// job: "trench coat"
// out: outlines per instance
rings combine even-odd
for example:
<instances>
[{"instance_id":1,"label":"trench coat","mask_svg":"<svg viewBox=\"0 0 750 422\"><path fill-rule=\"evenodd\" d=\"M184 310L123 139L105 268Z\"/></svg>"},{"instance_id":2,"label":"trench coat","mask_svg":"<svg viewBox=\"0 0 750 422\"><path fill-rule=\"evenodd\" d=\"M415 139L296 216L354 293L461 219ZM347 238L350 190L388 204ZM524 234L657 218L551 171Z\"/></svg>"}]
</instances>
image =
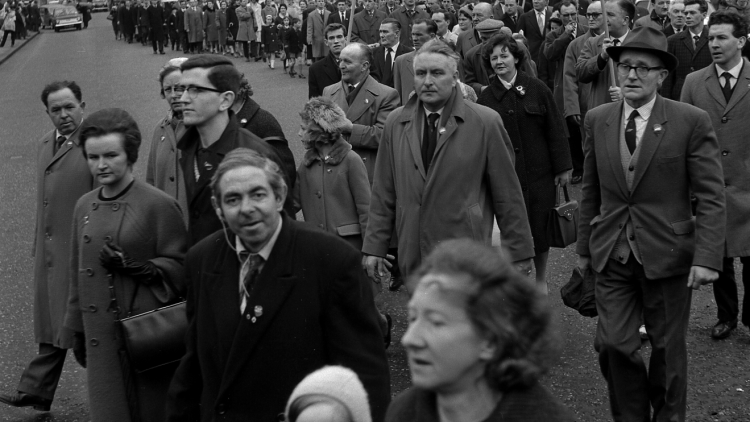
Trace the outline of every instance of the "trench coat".
<instances>
[{"instance_id":1,"label":"trench coat","mask_svg":"<svg viewBox=\"0 0 750 422\"><path fill-rule=\"evenodd\" d=\"M215 17L216 26L218 33L218 40L220 45L226 45L227 37L227 33L228 15L226 10L223 11L219 9L216 13L216 19Z\"/></svg>"},{"instance_id":2,"label":"trench coat","mask_svg":"<svg viewBox=\"0 0 750 422\"><path fill-rule=\"evenodd\" d=\"M203 17L203 13L200 9L195 10L188 8L185 13L185 29L187 32L187 42L192 43L198 43L203 41L203 30L204 26Z\"/></svg>"},{"instance_id":3,"label":"trench coat","mask_svg":"<svg viewBox=\"0 0 750 422\"><path fill-rule=\"evenodd\" d=\"M309 13L307 19L307 44L312 45L312 56L315 58L327 56L329 50L325 43L324 30L328 23L330 12L325 9L322 17L319 11L316 9Z\"/></svg>"},{"instance_id":4,"label":"trench coat","mask_svg":"<svg viewBox=\"0 0 750 422\"><path fill-rule=\"evenodd\" d=\"M235 11L239 22L239 26L236 37L236 41L256 41L257 39L255 28L257 24L252 10L244 7L237 7Z\"/></svg>"},{"instance_id":5,"label":"trench coat","mask_svg":"<svg viewBox=\"0 0 750 422\"><path fill-rule=\"evenodd\" d=\"M203 17L203 21L205 33L207 42L217 42L219 38L218 30L216 20L216 10L207 9L204 13Z\"/></svg>"},{"instance_id":6,"label":"trench coat","mask_svg":"<svg viewBox=\"0 0 750 422\"><path fill-rule=\"evenodd\" d=\"M750 60L743 58L744 62L728 104L723 95L721 87L725 81L717 75L716 66L712 65L688 75L682 88L681 101L696 106L708 113L719 142L725 187L726 209L726 239L723 252L725 257L743 257L750 256L750 225L747 220L750 213L750 151L747 147L747 136L750 131L750 121L747 117L747 112L750 108Z\"/></svg>"},{"instance_id":7,"label":"trench coat","mask_svg":"<svg viewBox=\"0 0 750 422\"><path fill-rule=\"evenodd\" d=\"M520 184L513 168L514 154L510 139L503 126L502 119L491 109L464 100L457 86L443 110L435 153L427 171L421 157L421 142L425 116L423 103L414 95L406 105L397 109L388 116L378 151L367 228L362 253L385 258L394 226L398 235L399 267L404 275L410 274L438 243L448 239L467 237L490 245L494 216L501 232L503 246L509 251L511 261L525 260L534 256L532 239Z\"/></svg>"},{"instance_id":8,"label":"trench coat","mask_svg":"<svg viewBox=\"0 0 750 422\"><path fill-rule=\"evenodd\" d=\"M515 156L515 171L521 186L534 244L535 255L549 250L549 244L547 240L547 221L550 210L554 207L557 190L554 181L555 175L573 168L568 142L563 130L564 123L561 114L555 105L552 93L544 82L518 71L514 87L524 87L524 95L516 89L507 90L497 77L493 77L490 85L479 97L477 103L492 108L500 115L513 145Z\"/></svg>"},{"instance_id":9,"label":"trench coat","mask_svg":"<svg viewBox=\"0 0 750 422\"><path fill-rule=\"evenodd\" d=\"M54 130L45 135L40 142L37 161L37 207L35 232L32 253L34 257L34 323L35 343L51 344L56 347L64 349L73 347L72 333L63 327L63 323L67 306L69 282L71 223L76 201L94 187L94 182L83 154L78 138L79 132L75 131L53 157L53 151L56 134Z\"/></svg>"},{"instance_id":10,"label":"trench coat","mask_svg":"<svg viewBox=\"0 0 750 422\"><path fill-rule=\"evenodd\" d=\"M102 201L99 196L101 190L97 189L85 195L77 202L73 222L70 253L70 289L65 326L76 332L84 332L86 337L87 371L86 371L91 421L127 422L131 420L119 351L124 345L115 322L116 313L109 311L111 296L109 286L113 283L117 304L121 310L118 318L125 318L131 309L134 316L177 301L185 292L183 261L187 246L187 235L180 210L175 200L156 188L136 180L123 197L110 201ZM110 273L100 264L99 254L107 239L119 246L134 260L142 262L148 260L158 267L166 281L147 286L141 284L129 277ZM136 375L137 396L142 422L162 422L164 417L164 401L172 373L156 370Z\"/></svg>"},{"instance_id":11,"label":"trench coat","mask_svg":"<svg viewBox=\"0 0 750 422\"><path fill-rule=\"evenodd\" d=\"M183 214L183 219L187 228L188 220L188 204L182 168L179 164L179 156L177 148L177 141L184 133L186 129L181 120L174 129L171 124L172 119L171 114L160 121L155 128L152 138L151 147L147 162L146 175L146 182L159 189L176 199Z\"/></svg>"},{"instance_id":12,"label":"trench coat","mask_svg":"<svg viewBox=\"0 0 750 422\"><path fill-rule=\"evenodd\" d=\"M297 170L298 180L295 191L295 199L303 213L305 221L342 238L359 251L362 247L362 239L366 230L370 196L370 186L365 166L359 155L352 151L352 146L341 137L335 143L325 160L321 158L315 149L307 150L302 162Z\"/></svg>"}]
</instances>

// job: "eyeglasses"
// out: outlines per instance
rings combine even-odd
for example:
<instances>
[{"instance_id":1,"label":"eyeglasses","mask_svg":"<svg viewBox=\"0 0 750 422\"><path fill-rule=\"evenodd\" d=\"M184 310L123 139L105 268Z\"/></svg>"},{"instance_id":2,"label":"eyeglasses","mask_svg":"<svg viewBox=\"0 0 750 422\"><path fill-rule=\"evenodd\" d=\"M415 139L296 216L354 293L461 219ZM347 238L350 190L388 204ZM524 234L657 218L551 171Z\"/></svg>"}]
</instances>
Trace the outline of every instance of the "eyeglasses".
<instances>
[{"instance_id":1,"label":"eyeglasses","mask_svg":"<svg viewBox=\"0 0 750 422\"><path fill-rule=\"evenodd\" d=\"M602 15L602 13L587 13L586 16L589 19L596 19Z\"/></svg>"},{"instance_id":2,"label":"eyeglasses","mask_svg":"<svg viewBox=\"0 0 750 422\"><path fill-rule=\"evenodd\" d=\"M577 16L577 13L569 13L568 14L564 14L560 15L563 17L570 18Z\"/></svg>"},{"instance_id":3,"label":"eyeglasses","mask_svg":"<svg viewBox=\"0 0 750 422\"><path fill-rule=\"evenodd\" d=\"M636 76L642 79L648 76L649 72L653 70L661 70L665 68L661 67L634 66L623 63L617 63L616 66L619 75L624 77L629 75L631 70L635 70Z\"/></svg>"},{"instance_id":4,"label":"eyeglasses","mask_svg":"<svg viewBox=\"0 0 750 422\"><path fill-rule=\"evenodd\" d=\"M163 87L163 90L164 94L179 95L181 95L185 90L185 86L175 85L173 86Z\"/></svg>"},{"instance_id":5,"label":"eyeglasses","mask_svg":"<svg viewBox=\"0 0 750 422\"><path fill-rule=\"evenodd\" d=\"M186 85L180 85L179 87L182 91L187 93L188 98L194 99L200 94L204 92L211 92L222 93L227 91L222 91L217 89L206 87L190 85L184 86Z\"/></svg>"}]
</instances>

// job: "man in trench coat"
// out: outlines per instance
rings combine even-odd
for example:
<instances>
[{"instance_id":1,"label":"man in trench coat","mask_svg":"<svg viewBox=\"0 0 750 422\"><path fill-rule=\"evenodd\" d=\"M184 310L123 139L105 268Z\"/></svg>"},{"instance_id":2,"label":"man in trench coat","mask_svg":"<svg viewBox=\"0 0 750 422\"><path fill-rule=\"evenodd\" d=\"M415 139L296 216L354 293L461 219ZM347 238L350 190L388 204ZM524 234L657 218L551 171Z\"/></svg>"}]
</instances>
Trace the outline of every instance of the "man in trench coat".
<instances>
[{"instance_id":1,"label":"man in trench coat","mask_svg":"<svg viewBox=\"0 0 750 422\"><path fill-rule=\"evenodd\" d=\"M53 400L68 349L73 347L73 332L62 326L67 308L70 264L70 240L74 207L80 197L93 189L94 183L78 139L78 129L82 121L85 106L80 88L75 82L62 81L51 83L44 88L42 96L47 112L56 128L41 139L37 158L37 215L33 250L35 295L34 302L34 314L35 342L39 344L39 353L30 363L20 379L16 394L0 394L0 402L17 407L33 406L35 410L49 411Z\"/></svg>"},{"instance_id":2,"label":"man in trench coat","mask_svg":"<svg viewBox=\"0 0 750 422\"><path fill-rule=\"evenodd\" d=\"M386 270L385 258L394 227L398 236L399 264L402 275L408 277L437 243L447 239L465 237L490 244L494 216L500 228L503 246L523 273L530 274L533 244L522 192L513 167L514 155L509 137L496 113L488 108L464 101L458 83L457 54L446 44L435 39L426 43L415 55L415 94L406 104L388 115L378 151L367 228L363 248L363 264L372 280L381 280ZM440 116L426 116L426 109ZM434 126L427 125L427 120L435 120ZM429 74L433 77L419 76Z\"/></svg>"},{"instance_id":3,"label":"man in trench coat","mask_svg":"<svg viewBox=\"0 0 750 422\"><path fill-rule=\"evenodd\" d=\"M315 61L322 59L328 54L328 48L325 42L324 30L328 23L329 17L331 12L325 9L325 0L317 0L317 8L308 14L307 21L307 44L312 46L312 56Z\"/></svg>"},{"instance_id":4,"label":"man in trench coat","mask_svg":"<svg viewBox=\"0 0 750 422\"><path fill-rule=\"evenodd\" d=\"M198 53L202 50L203 34L203 12L196 6L196 2L192 1L189 8L185 13L185 20L184 27L187 34L187 40L189 47L190 53Z\"/></svg>"},{"instance_id":5,"label":"man in trench coat","mask_svg":"<svg viewBox=\"0 0 750 422\"><path fill-rule=\"evenodd\" d=\"M718 321L710 334L716 339L725 339L738 324L738 295L735 278L734 257L739 257L743 265L742 280L745 287L745 294L743 304L742 323L750 327L750 224L747 219L750 214L750 180L747 176L747 164L750 160L750 151L747 147L747 135L750 131L750 119L746 118L750 106L750 62L741 55L748 31L748 25L742 16L728 11L716 11L709 19L708 38L714 37L715 41L709 41L707 46L713 54L713 64L688 75L682 90L681 101L691 104L708 112L719 141L724 179L727 219L723 269L718 280L712 286L717 305ZM730 87L724 95L725 71L730 75Z\"/></svg>"}]
</instances>

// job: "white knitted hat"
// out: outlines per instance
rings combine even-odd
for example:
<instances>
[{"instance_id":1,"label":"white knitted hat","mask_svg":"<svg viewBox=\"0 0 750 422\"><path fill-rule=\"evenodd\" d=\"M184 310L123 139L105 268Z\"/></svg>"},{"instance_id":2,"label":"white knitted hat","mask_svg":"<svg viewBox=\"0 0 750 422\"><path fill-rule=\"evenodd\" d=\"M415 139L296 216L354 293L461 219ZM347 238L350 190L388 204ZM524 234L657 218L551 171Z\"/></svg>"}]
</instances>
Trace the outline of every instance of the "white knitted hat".
<instances>
[{"instance_id":1,"label":"white knitted hat","mask_svg":"<svg viewBox=\"0 0 750 422\"><path fill-rule=\"evenodd\" d=\"M352 416L352 422L372 422L367 394L357 375L350 369L340 366L326 366L308 375L296 386L287 403L285 413L288 419L290 407L297 399L307 395L321 395L331 397L346 406Z\"/></svg>"}]
</instances>

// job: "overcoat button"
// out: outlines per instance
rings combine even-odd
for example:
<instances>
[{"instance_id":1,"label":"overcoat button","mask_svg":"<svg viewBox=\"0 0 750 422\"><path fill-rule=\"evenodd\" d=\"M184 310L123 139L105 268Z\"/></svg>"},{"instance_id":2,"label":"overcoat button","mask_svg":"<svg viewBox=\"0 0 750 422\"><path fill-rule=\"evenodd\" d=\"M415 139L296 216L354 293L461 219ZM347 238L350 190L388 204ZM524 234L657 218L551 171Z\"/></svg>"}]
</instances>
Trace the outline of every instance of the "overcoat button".
<instances>
[{"instance_id":1,"label":"overcoat button","mask_svg":"<svg viewBox=\"0 0 750 422\"><path fill-rule=\"evenodd\" d=\"M113 240L112 236L105 236L104 240L109 243L110 242Z\"/></svg>"},{"instance_id":2,"label":"overcoat button","mask_svg":"<svg viewBox=\"0 0 750 422\"><path fill-rule=\"evenodd\" d=\"M83 240L85 243L89 243L91 239L89 235L85 235L83 236Z\"/></svg>"},{"instance_id":3,"label":"overcoat button","mask_svg":"<svg viewBox=\"0 0 750 422\"><path fill-rule=\"evenodd\" d=\"M120 204L118 203L114 203L112 206L112 210L114 211L118 211L120 207Z\"/></svg>"},{"instance_id":4,"label":"overcoat button","mask_svg":"<svg viewBox=\"0 0 750 422\"><path fill-rule=\"evenodd\" d=\"M520 153L521 149L520 151L520 148L514 148L514 152L516 153Z\"/></svg>"},{"instance_id":5,"label":"overcoat button","mask_svg":"<svg viewBox=\"0 0 750 422\"><path fill-rule=\"evenodd\" d=\"M722 117L721 122L723 123L725 123L729 120L725 117Z\"/></svg>"},{"instance_id":6,"label":"overcoat button","mask_svg":"<svg viewBox=\"0 0 750 422\"><path fill-rule=\"evenodd\" d=\"M92 209L94 210L98 209L98 204L96 203L92 203Z\"/></svg>"},{"instance_id":7,"label":"overcoat button","mask_svg":"<svg viewBox=\"0 0 750 422\"><path fill-rule=\"evenodd\" d=\"M635 240L635 236L634 235L630 235L632 236L629 236L629 240Z\"/></svg>"},{"instance_id":8,"label":"overcoat button","mask_svg":"<svg viewBox=\"0 0 750 422\"><path fill-rule=\"evenodd\" d=\"M93 269L89 268L86 269L86 274L90 277L91 277L95 274L94 273Z\"/></svg>"},{"instance_id":9,"label":"overcoat button","mask_svg":"<svg viewBox=\"0 0 750 422\"><path fill-rule=\"evenodd\" d=\"M726 156L727 155L730 153L726 150L723 150L722 153L722 155Z\"/></svg>"},{"instance_id":10,"label":"overcoat button","mask_svg":"<svg viewBox=\"0 0 750 422\"><path fill-rule=\"evenodd\" d=\"M48 201L46 200L43 201L43 206L46 207L48 206Z\"/></svg>"},{"instance_id":11,"label":"overcoat button","mask_svg":"<svg viewBox=\"0 0 750 422\"><path fill-rule=\"evenodd\" d=\"M46 172L45 170L45 175L47 175L51 174L51 171L47 170Z\"/></svg>"},{"instance_id":12,"label":"overcoat button","mask_svg":"<svg viewBox=\"0 0 750 422\"><path fill-rule=\"evenodd\" d=\"M284 413L279 413L276 418L278 422L284 422L286 421L286 417L285 417Z\"/></svg>"},{"instance_id":13,"label":"overcoat button","mask_svg":"<svg viewBox=\"0 0 750 422\"><path fill-rule=\"evenodd\" d=\"M161 141L164 141L165 140L165 136L161 136Z\"/></svg>"},{"instance_id":14,"label":"overcoat button","mask_svg":"<svg viewBox=\"0 0 750 422\"><path fill-rule=\"evenodd\" d=\"M94 338L90 340L91 347L92 346L98 346L99 342L96 338Z\"/></svg>"},{"instance_id":15,"label":"overcoat button","mask_svg":"<svg viewBox=\"0 0 750 422\"><path fill-rule=\"evenodd\" d=\"M367 160L367 157L363 157L362 160L364 162L368 161Z\"/></svg>"},{"instance_id":16,"label":"overcoat button","mask_svg":"<svg viewBox=\"0 0 750 422\"><path fill-rule=\"evenodd\" d=\"M630 165L632 166L629 166L628 170L630 171L634 171L634 166Z\"/></svg>"},{"instance_id":17,"label":"overcoat button","mask_svg":"<svg viewBox=\"0 0 750 422\"><path fill-rule=\"evenodd\" d=\"M175 178L174 176L170 176L169 179L170 181L174 182Z\"/></svg>"},{"instance_id":18,"label":"overcoat button","mask_svg":"<svg viewBox=\"0 0 750 422\"><path fill-rule=\"evenodd\" d=\"M514 113L514 110L508 110L508 114L511 115L515 114Z\"/></svg>"},{"instance_id":19,"label":"overcoat button","mask_svg":"<svg viewBox=\"0 0 750 422\"><path fill-rule=\"evenodd\" d=\"M95 305L90 305L89 308L90 312L94 313L97 312L97 306Z\"/></svg>"}]
</instances>

